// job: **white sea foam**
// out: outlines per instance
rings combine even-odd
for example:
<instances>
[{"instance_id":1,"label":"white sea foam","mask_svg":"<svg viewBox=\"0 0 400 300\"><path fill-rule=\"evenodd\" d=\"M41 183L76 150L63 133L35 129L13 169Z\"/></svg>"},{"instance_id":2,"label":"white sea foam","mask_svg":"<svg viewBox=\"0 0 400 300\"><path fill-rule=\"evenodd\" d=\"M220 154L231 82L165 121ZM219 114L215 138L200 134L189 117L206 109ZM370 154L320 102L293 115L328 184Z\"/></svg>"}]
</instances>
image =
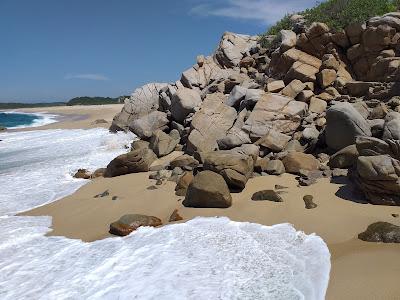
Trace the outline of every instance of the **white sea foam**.
<instances>
[{"instance_id":1,"label":"white sea foam","mask_svg":"<svg viewBox=\"0 0 400 300\"><path fill-rule=\"evenodd\" d=\"M167 226L158 229L148 228L141 228L136 232L124 238L111 238L90 243L58 237L44 237L52 220L47 217L7 217L0 220L0 238L3 242L0 248L0 299L190 299L280 299L284 300L299 299L324 299L329 277L330 263L330 255L327 247L320 237L297 232L291 225L283 224L270 227L254 224L233 222L226 218L198 218L186 223Z\"/></svg>"},{"instance_id":2,"label":"white sea foam","mask_svg":"<svg viewBox=\"0 0 400 300\"><path fill-rule=\"evenodd\" d=\"M0 134L0 214L0 299L190 299L201 299L278 299L287 300L296 299L319 300L324 298L329 278L330 256L327 246L320 237L297 232L289 223L270 227L254 224L233 222L226 218L198 218L186 223L167 226L160 228L141 228L129 236L121 238L111 238L91 243L59 237L45 237L52 223L50 217L29 217L11 216L10 214L32 208L71 193L84 184L84 180L73 179L71 175L79 168L95 169L104 166L115 156L126 151L123 146L132 139L132 135L121 134L112 135L103 129L84 130L54 130L8 133Z\"/></svg>"},{"instance_id":3,"label":"white sea foam","mask_svg":"<svg viewBox=\"0 0 400 300\"><path fill-rule=\"evenodd\" d=\"M20 132L8 132L0 134L0 182L0 215L17 213L56 200L73 192L88 181L73 178L72 175L80 168L85 168L91 170L106 166L114 157L127 151L126 147L135 136L125 133L111 134L105 129L98 128L86 130L51 130Z\"/></svg>"}]
</instances>

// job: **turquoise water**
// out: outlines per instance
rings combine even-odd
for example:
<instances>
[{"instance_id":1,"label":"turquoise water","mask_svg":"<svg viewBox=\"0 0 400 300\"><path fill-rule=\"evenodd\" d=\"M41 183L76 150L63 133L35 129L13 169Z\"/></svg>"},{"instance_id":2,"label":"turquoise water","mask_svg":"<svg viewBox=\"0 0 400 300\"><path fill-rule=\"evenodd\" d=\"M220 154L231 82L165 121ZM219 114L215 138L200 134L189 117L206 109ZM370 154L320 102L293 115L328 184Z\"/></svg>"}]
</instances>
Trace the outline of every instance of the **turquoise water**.
<instances>
[{"instance_id":1,"label":"turquoise water","mask_svg":"<svg viewBox=\"0 0 400 300\"><path fill-rule=\"evenodd\" d=\"M0 112L0 126L8 128L24 126L29 126L42 119L43 119L43 117L38 115L31 114L13 113L8 113Z\"/></svg>"}]
</instances>

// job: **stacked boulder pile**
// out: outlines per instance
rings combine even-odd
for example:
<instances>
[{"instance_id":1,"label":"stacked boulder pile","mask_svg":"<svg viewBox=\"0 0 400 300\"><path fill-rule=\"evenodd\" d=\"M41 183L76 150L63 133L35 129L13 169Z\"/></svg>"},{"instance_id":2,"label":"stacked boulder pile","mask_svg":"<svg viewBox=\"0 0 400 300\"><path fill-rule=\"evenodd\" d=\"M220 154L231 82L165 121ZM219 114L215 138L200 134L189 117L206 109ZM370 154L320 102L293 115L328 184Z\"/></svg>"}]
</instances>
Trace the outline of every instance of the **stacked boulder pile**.
<instances>
[{"instance_id":1,"label":"stacked boulder pile","mask_svg":"<svg viewBox=\"0 0 400 300\"><path fill-rule=\"evenodd\" d=\"M276 36L268 36L261 45L259 37L228 33L224 34L215 53L210 57L198 56L195 65L182 73L181 79L174 83L151 83L135 90L113 122L111 130L130 130L142 140L133 143L131 152L113 160L107 168L105 176L116 176L129 173L149 171L151 165L157 158L165 156L178 149L186 153L165 167L177 182L177 193L186 196L184 205L198 207L230 207L232 200L229 191L242 191L251 177L258 176L280 175L286 172L298 175L300 185L312 184L317 178L347 174L348 168L354 181L365 193L366 198L373 204L400 205L400 147L400 13L395 12L379 17L375 17L362 24L353 24L341 31L334 31L321 22L307 26L301 15L292 16L293 30L283 30Z\"/></svg>"}]
</instances>

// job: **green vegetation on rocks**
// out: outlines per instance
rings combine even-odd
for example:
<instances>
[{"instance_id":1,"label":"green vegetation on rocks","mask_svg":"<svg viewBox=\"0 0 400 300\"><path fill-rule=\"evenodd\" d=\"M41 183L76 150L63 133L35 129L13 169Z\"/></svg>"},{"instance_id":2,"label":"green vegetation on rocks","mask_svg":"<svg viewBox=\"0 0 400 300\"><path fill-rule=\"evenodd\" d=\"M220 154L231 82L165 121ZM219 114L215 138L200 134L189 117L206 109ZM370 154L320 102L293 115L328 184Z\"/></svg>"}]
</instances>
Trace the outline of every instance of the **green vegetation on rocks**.
<instances>
[{"instance_id":1,"label":"green vegetation on rocks","mask_svg":"<svg viewBox=\"0 0 400 300\"><path fill-rule=\"evenodd\" d=\"M372 17L381 15L395 11L400 7L400 0L329 0L320 3L314 7L298 13L304 16L307 23L318 22L326 23L329 27L334 29L339 30L344 28L351 23L362 22ZM287 29L291 29L290 15L287 15L274 25L269 28L266 34L269 35L276 35L280 30Z\"/></svg>"}]
</instances>

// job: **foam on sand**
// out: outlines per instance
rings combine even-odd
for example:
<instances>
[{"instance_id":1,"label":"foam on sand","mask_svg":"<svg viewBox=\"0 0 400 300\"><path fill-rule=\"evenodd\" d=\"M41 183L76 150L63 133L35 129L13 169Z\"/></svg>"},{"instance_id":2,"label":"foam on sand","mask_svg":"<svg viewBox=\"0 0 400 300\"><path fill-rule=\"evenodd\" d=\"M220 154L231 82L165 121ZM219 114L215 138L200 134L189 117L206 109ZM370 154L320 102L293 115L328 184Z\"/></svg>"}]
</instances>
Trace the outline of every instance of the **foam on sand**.
<instances>
[{"instance_id":1,"label":"foam on sand","mask_svg":"<svg viewBox=\"0 0 400 300\"><path fill-rule=\"evenodd\" d=\"M129 236L121 238L111 238L90 243L59 237L43 237L51 223L50 217L2 217L0 221L0 240L3 241L0 247L0 293L2 299L221 299L324 299L329 279L330 263L330 255L327 246L320 237L297 232L289 223L268 227L256 224L233 222L226 218L198 218L186 223L170 225L160 228L141 228Z\"/></svg>"},{"instance_id":2,"label":"foam on sand","mask_svg":"<svg viewBox=\"0 0 400 300\"><path fill-rule=\"evenodd\" d=\"M51 130L20 132L10 132L0 133L0 179L1 193L0 202L0 215L16 213L30 209L58 199L74 192L88 181L71 177L80 168L85 168L93 171L98 168L106 166L117 155L127 152L126 148L135 136L127 133L110 134L107 129L97 128L85 130Z\"/></svg>"}]
</instances>

